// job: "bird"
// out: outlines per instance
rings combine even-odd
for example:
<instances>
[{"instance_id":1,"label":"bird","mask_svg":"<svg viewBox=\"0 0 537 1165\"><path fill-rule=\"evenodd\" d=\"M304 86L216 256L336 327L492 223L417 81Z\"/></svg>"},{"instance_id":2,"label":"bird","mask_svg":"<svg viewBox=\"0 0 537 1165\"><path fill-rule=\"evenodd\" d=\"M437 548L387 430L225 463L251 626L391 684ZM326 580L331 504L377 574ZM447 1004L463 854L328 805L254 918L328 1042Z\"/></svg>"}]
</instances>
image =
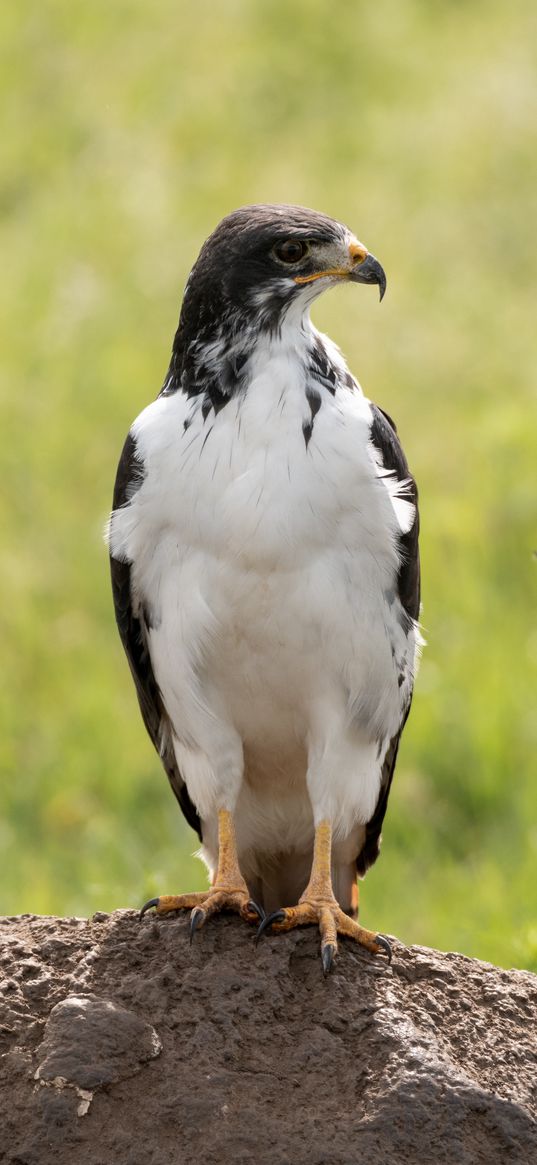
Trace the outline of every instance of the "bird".
<instances>
[{"instance_id":1,"label":"bird","mask_svg":"<svg viewBox=\"0 0 537 1165\"><path fill-rule=\"evenodd\" d=\"M382 265L345 225L316 210L285 204L244 206L225 216L204 244L187 280L169 367L159 394L132 423L118 464L108 536L115 615L144 722L186 820L198 834L211 883L204 892L159 895L147 902L140 913L190 910L190 937L219 911L233 911L262 932L283 933L303 924L318 926L323 973L333 968L341 935L376 955L392 956L389 939L358 923L358 880L376 860L402 731L409 712L421 645L418 495L393 420L364 394L337 346L311 323L310 308L320 294L341 284L377 285L382 300L387 284Z\"/></svg>"}]
</instances>

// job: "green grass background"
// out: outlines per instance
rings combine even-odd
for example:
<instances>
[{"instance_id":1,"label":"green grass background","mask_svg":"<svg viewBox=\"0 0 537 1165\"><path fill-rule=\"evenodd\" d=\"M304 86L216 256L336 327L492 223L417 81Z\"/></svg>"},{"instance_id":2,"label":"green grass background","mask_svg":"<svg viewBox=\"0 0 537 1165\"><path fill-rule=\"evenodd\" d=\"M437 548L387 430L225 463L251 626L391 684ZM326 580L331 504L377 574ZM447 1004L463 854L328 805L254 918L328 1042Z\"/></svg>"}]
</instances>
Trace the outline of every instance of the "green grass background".
<instances>
[{"instance_id":1,"label":"green grass background","mask_svg":"<svg viewBox=\"0 0 537 1165\"><path fill-rule=\"evenodd\" d=\"M131 420L161 387L185 278L201 243L224 213L249 201L292 201L314 206L346 221L384 263L389 291L381 307L370 288L339 289L316 305L315 322L341 344L365 391L395 417L422 494L423 622L428 641L389 806L383 853L361 890L364 922L407 940L456 949L507 965L537 966L536 520L535 304L537 155L536 10L531 0L444 0L227 0L128 2L45 0L39 5L1 5L1 249L2 399L1 738L2 789L0 908L3 912L82 913L138 904L155 892L202 887L205 870L192 856L196 839L183 822L143 729L114 624L102 532L120 448Z\"/></svg>"}]
</instances>

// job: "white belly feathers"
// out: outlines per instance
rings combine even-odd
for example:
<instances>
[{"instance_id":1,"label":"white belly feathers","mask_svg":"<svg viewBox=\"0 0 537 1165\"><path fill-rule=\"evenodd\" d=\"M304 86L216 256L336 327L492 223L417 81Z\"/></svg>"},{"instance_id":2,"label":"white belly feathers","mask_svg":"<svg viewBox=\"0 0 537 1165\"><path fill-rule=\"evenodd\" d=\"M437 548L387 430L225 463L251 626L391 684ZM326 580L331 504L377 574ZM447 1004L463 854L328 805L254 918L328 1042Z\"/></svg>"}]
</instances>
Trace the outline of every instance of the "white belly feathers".
<instances>
[{"instance_id":1,"label":"white belly feathers","mask_svg":"<svg viewBox=\"0 0 537 1165\"><path fill-rule=\"evenodd\" d=\"M145 478L127 506L115 512L109 525L112 554L130 561L134 597L149 610L152 665L174 728L177 759L191 797L209 828L219 806L235 809L240 850L288 837L289 849L311 845L312 822L329 814L341 840L372 815L378 794L381 764L391 737L398 731L412 682L418 631L398 620L393 591L398 568L397 535L412 518L408 503L399 500L391 480L382 476L369 442L370 406L358 390L344 386L323 395L308 442L302 428L311 420L304 363L294 343L267 343L252 360L248 389L203 419L200 401L180 393L161 397L141 413L132 429Z\"/></svg>"}]
</instances>

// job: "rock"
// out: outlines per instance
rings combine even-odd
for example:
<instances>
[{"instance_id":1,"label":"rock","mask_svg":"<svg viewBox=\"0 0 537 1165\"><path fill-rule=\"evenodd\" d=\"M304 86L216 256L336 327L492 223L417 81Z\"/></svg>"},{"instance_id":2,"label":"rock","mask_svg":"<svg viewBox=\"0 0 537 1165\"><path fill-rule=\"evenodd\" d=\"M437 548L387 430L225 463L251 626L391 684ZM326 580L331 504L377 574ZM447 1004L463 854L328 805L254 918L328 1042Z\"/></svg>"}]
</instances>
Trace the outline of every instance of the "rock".
<instances>
[{"instance_id":1,"label":"rock","mask_svg":"<svg viewBox=\"0 0 537 1165\"><path fill-rule=\"evenodd\" d=\"M53 1007L46 1023L43 1042L37 1050L40 1062L36 1071L36 1079L46 1083L59 1079L87 1090L127 1078L140 1070L144 1063L158 1055L161 1050L160 1041L153 1027L142 1020L132 1012L118 1006L111 1001L92 997L70 995Z\"/></svg>"},{"instance_id":2,"label":"rock","mask_svg":"<svg viewBox=\"0 0 537 1165\"><path fill-rule=\"evenodd\" d=\"M536 1027L537 978L528 972L504 971L465 957L395 943L392 966L342 941L335 970L326 980L322 977L316 932L307 929L265 939L255 950L252 931L233 916L211 920L189 948L186 918L138 921L134 912L120 911L88 920L23 917L0 920L0 1128L0 1159L8 1165L186 1165L353 1165L369 1158L377 1165L498 1165L537 1162L537 1050Z\"/></svg>"}]
</instances>

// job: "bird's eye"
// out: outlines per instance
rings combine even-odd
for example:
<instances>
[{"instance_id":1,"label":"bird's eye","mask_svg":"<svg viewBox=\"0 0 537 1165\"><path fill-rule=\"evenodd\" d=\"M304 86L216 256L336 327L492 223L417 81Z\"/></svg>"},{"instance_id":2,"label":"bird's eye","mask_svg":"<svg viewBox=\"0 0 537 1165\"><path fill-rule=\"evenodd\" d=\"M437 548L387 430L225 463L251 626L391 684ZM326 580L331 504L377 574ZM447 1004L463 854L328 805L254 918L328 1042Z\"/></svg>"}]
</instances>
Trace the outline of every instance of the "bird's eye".
<instances>
[{"instance_id":1,"label":"bird's eye","mask_svg":"<svg viewBox=\"0 0 537 1165\"><path fill-rule=\"evenodd\" d=\"M289 239L278 243L274 247L274 255L282 262L288 264L294 264L301 260L307 254L308 248L307 244L299 240Z\"/></svg>"}]
</instances>

